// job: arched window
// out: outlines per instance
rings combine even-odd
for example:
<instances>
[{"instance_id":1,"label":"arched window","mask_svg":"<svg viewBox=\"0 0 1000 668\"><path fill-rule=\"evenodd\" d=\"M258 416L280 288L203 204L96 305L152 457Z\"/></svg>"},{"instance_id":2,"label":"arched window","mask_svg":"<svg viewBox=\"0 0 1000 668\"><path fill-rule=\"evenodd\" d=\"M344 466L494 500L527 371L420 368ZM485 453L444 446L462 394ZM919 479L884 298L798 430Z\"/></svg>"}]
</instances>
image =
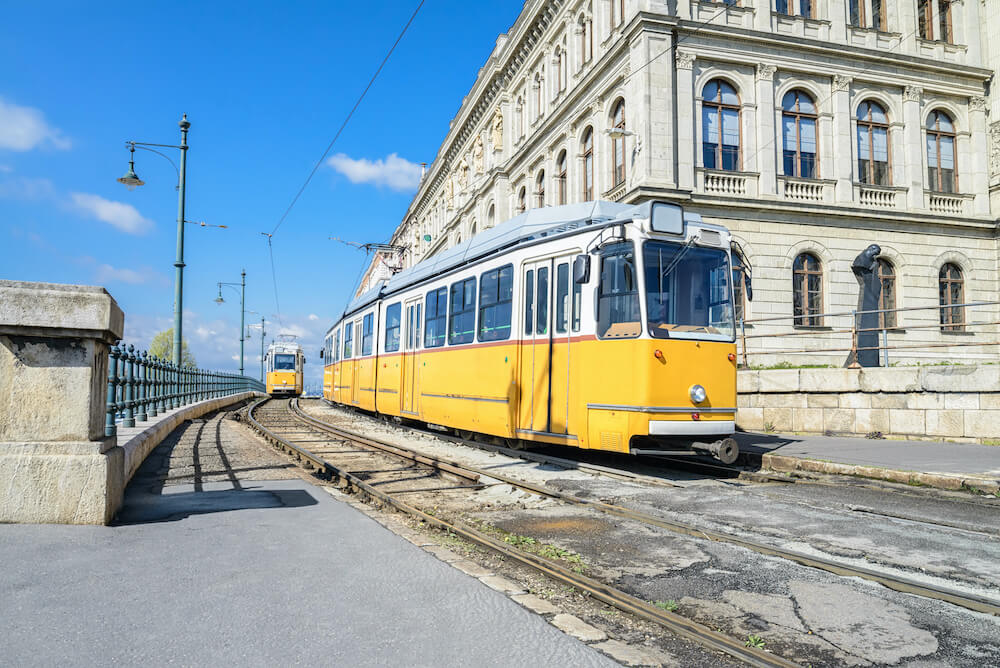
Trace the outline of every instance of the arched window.
<instances>
[{"instance_id":1,"label":"arched window","mask_svg":"<svg viewBox=\"0 0 1000 668\"><path fill-rule=\"evenodd\" d=\"M939 302L941 306L940 313L940 322L942 326L942 331L964 331L964 309L960 305L964 303L964 281L961 269L953 263L946 263L941 268L939 274Z\"/></svg>"},{"instance_id":2,"label":"arched window","mask_svg":"<svg viewBox=\"0 0 1000 668\"><path fill-rule=\"evenodd\" d=\"M625 103L621 99L615 106L612 113L612 121L613 125L612 138L613 171L612 180L614 187L625 182L626 159L625 154Z\"/></svg>"},{"instance_id":3,"label":"arched window","mask_svg":"<svg viewBox=\"0 0 1000 668\"><path fill-rule=\"evenodd\" d=\"M488 210L486 221L486 229L492 229L495 225L495 208L493 204L491 204Z\"/></svg>"},{"instance_id":4,"label":"arched window","mask_svg":"<svg viewBox=\"0 0 1000 668\"><path fill-rule=\"evenodd\" d=\"M793 314L795 318L794 326L822 326L822 319L821 315L823 306L822 291L822 266L820 260L815 256L809 253L803 253L796 257L793 266Z\"/></svg>"},{"instance_id":5,"label":"arched window","mask_svg":"<svg viewBox=\"0 0 1000 668\"><path fill-rule=\"evenodd\" d=\"M890 185L890 172L889 161L890 157L888 137L888 119L885 111L878 103L865 101L859 105L857 113L858 173L858 182L876 185Z\"/></svg>"},{"instance_id":6,"label":"arched window","mask_svg":"<svg viewBox=\"0 0 1000 668\"><path fill-rule=\"evenodd\" d=\"M885 311L879 314L880 328L895 328L897 324L896 312L891 310L896 308L896 279L893 264L880 257L877 261L877 274L881 287L878 310Z\"/></svg>"},{"instance_id":7,"label":"arched window","mask_svg":"<svg viewBox=\"0 0 1000 668\"><path fill-rule=\"evenodd\" d=\"M517 212L518 214L526 212L526 188L523 186L519 189L518 198Z\"/></svg>"},{"instance_id":8,"label":"arched window","mask_svg":"<svg viewBox=\"0 0 1000 668\"><path fill-rule=\"evenodd\" d=\"M593 147L593 129L588 127L584 133L582 146L583 152L582 154L583 158L582 193L584 201L592 201L594 198L594 193L593 166L594 162Z\"/></svg>"},{"instance_id":9,"label":"arched window","mask_svg":"<svg viewBox=\"0 0 1000 668\"><path fill-rule=\"evenodd\" d=\"M957 191L957 176L955 168L955 130L951 119L946 113L935 111L928 116L926 127L927 162L928 166L928 180L930 189L935 191L952 193Z\"/></svg>"},{"instance_id":10,"label":"arched window","mask_svg":"<svg viewBox=\"0 0 1000 668\"><path fill-rule=\"evenodd\" d=\"M782 104L783 161L785 175L803 178L817 178L817 112L812 98L804 91L794 90L783 95Z\"/></svg>"},{"instance_id":11,"label":"arched window","mask_svg":"<svg viewBox=\"0 0 1000 668\"><path fill-rule=\"evenodd\" d=\"M740 109L738 95L732 86L722 80L712 80L702 90L703 160L704 168L737 171L741 169L740 148Z\"/></svg>"},{"instance_id":12,"label":"arched window","mask_svg":"<svg viewBox=\"0 0 1000 668\"><path fill-rule=\"evenodd\" d=\"M556 174L557 204L562 205L567 204L567 155L565 150L558 155L556 166Z\"/></svg>"},{"instance_id":13,"label":"arched window","mask_svg":"<svg viewBox=\"0 0 1000 668\"><path fill-rule=\"evenodd\" d=\"M471 222L470 229L470 238L475 235L478 231L478 226L477 221L474 217Z\"/></svg>"},{"instance_id":14,"label":"arched window","mask_svg":"<svg viewBox=\"0 0 1000 668\"><path fill-rule=\"evenodd\" d=\"M536 205L538 208L545 207L545 176L544 169L537 174L535 185Z\"/></svg>"}]
</instances>

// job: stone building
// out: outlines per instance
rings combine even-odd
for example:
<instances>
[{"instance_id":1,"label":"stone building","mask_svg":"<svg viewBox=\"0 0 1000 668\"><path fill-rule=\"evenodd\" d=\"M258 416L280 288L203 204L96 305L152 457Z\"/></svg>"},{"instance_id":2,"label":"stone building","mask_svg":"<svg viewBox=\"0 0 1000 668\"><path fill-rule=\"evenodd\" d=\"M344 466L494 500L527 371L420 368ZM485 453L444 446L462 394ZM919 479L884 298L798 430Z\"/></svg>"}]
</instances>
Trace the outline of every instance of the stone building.
<instances>
[{"instance_id":1,"label":"stone building","mask_svg":"<svg viewBox=\"0 0 1000 668\"><path fill-rule=\"evenodd\" d=\"M391 242L408 247L407 266L530 208L595 199L633 202L653 198L670 200L732 229L753 272L753 302L741 305L751 363L844 361L851 343L851 311L858 306L858 285L850 267L855 256L872 242L882 245L883 308L925 308L889 314L884 324L892 362L910 363L946 359L997 359L998 306L939 309L941 303L997 302L1000 283L1000 80L1000 0L528 0L514 25L498 42L464 101ZM366 290L384 272L375 261L360 288ZM790 351L836 350L824 356Z\"/></svg>"}]
</instances>

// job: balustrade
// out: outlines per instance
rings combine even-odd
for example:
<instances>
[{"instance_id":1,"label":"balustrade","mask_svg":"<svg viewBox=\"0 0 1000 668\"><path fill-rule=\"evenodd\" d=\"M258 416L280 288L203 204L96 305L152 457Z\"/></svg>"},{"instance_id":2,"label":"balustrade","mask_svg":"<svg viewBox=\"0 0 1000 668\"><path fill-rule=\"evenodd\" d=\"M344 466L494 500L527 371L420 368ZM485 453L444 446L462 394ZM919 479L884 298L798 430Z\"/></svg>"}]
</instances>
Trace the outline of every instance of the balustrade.
<instances>
[{"instance_id":1,"label":"balustrade","mask_svg":"<svg viewBox=\"0 0 1000 668\"><path fill-rule=\"evenodd\" d=\"M258 380L237 374L203 370L189 366L179 366L151 355L146 351L137 351L134 345L125 345L121 342L109 349L108 376L108 392L105 423L105 436L115 436L119 421L123 427L132 427L167 411L192 403L249 391L264 392L264 386Z\"/></svg>"}]
</instances>

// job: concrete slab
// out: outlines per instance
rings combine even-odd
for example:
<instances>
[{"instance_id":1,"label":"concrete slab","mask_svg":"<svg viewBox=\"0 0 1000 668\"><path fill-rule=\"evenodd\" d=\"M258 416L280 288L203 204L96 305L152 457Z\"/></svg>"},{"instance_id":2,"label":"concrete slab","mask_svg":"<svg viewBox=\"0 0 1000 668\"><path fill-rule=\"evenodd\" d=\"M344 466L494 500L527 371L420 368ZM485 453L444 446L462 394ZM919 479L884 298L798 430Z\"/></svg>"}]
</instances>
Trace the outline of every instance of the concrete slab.
<instances>
[{"instance_id":1,"label":"concrete slab","mask_svg":"<svg viewBox=\"0 0 1000 668\"><path fill-rule=\"evenodd\" d=\"M133 480L116 526L0 525L0 598L3 602L4 661L10 665L105 664L252 665L330 664L434 666L480 665L489 666L539 665L614 666L603 654L564 634L501 593L464 574L305 480L253 480L229 439L215 440L215 429L200 430L193 447L182 451L185 438L167 438ZM176 468L199 462L211 446L225 472L207 481L197 465L183 484L171 484ZM253 468L258 475L271 464L258 460Z\"/></svg>"}]
</instances>

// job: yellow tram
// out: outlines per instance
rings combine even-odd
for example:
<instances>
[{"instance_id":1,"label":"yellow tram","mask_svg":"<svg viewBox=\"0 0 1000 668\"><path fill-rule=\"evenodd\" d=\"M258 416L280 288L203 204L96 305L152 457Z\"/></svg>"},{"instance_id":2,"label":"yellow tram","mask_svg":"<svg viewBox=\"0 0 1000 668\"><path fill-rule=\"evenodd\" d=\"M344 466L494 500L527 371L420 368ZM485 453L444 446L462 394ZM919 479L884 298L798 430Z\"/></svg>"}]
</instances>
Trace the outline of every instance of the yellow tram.
<instances>
[{"instance_id":1,"label":"yellow tram","mask_svg":"<svg viewBox=\"0 0 1000 668\"><path fill-rule=\"evenodd\" d=\"M734 439L736 403L736 352L729 231L671 204L656 201L637 205L591 202L529 211L404 270L353 301L326 335L324 351L324 396L328 401L390 416L444 426L462 433L494 436L516 446L536 442L631 453L703 450L730 464L739 453Z\"/></svg>"},{"instance_id":2,"label":"yellow tram","mask_svg":"<svg viewBox=\"0 0 1000 668\"><path fill-rule=\"evenodd\" d=\"M266 393L272 397L291 396L297 397L302 395L305 358L301 346L297 343L286 341L279 341L270 343L265 357L266 381Z\"/></svg>"}]
</instances>

